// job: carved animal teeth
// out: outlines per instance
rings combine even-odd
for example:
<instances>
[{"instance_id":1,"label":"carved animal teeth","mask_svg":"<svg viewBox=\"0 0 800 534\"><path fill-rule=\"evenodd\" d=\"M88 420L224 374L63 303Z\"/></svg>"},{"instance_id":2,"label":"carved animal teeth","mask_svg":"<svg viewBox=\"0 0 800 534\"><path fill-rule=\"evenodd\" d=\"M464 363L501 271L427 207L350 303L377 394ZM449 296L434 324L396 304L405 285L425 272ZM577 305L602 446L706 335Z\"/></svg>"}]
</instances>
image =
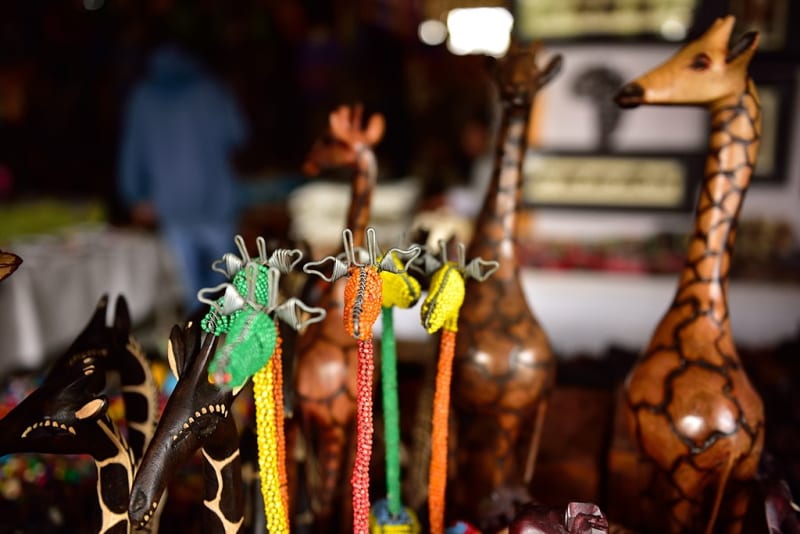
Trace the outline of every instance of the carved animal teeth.
<instances>
[{"instance_id":1,"label":"carved animal teeth","mask_svg":"<svg viewBox=\"0 0 800 534\"><path fill-rule=\"evenodd\" d=\"M195 417L199 418L201 415L202 414L198 411L195 412Z\"/></svg>"},{"instance_id":2,"label":"carved animal teeth","mask_svg":"<svg viewBox=\"0 0 800 534\"><path fill-rule=\"evenodd\" d=\"M202 407L204 408L201 408L201 413L203 414L207 414L208 412L206 407Z\"/></svg>"},{"instance_id":3,"label":"carved animal teeth","mask_svg":"<svg viewBox=\"0 0 800 534\"><path fill-rule=\"evenodd\" d=\"M75 431L74 427L70 426L67 429L71 434L76 435L76 431Z\"/></svg>"},{"instance_id":4,"label":"carved animal teeth","mask_svg":"<svg viewBox=\"0 0 800 534\"><path fill-rule=\"evenodd\" d=\"M45 420L44 425L44 426L48 427L51 426L52 422L50 420Z\"/></svg>"},{"instance_id":5,"label":"carved animal teeth","mask_svg":"<svg viewBox=\"0 0 800 534\"><path fill-rule=\"evenodd\" d=\"M61 429L66 430L67 430L67 425L62 423L61 422L60 427Z\"/></svg>"},{"instance_id":6,"label":"carved animal teeth","mask_svg":"<svg viewBox=\"0 0 800 534\"><path fill-rule=\"evenodd\" d=\"M184 423L183 425L183 429L187 429L189 428L189 424L188 423Z\"/></svg>"},{"instance_id":7,"label":"carved animal teeth","mask_svg":"<svg viewBox=\"0 0 800 534\"><path fill-rule=\"evenodd\" d=\"M32 429L31 425L30 427L29 425L23 432L21 435L22 438L25 438L27 435Z\"/></svg>"},{"instance_id":8,"label":"carved animal teeth","mask_svg":"<svg viewBox=\"0 0 800 534\"><path fill-rule=\"evenodd\" d=\"M190 416L188 419L188 421L190 424L194 422L194 418Z\"/></svg>"}]
</instances>

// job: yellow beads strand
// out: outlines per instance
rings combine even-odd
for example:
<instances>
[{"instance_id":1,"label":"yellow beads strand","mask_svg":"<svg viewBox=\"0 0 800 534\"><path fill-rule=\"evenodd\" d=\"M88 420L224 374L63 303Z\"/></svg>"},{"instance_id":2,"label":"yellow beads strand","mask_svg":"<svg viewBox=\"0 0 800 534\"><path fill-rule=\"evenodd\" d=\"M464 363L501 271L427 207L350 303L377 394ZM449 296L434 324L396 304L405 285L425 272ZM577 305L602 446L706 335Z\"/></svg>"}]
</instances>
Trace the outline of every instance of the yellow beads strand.
<instances>
[{"instance_id":1,"label":"yellow beads strand","mask_svg":"<svg viewBox=\"0 0 800 534\"><path fill-rule=\"evenodd\" d=\"M279 470L276 413L276 407L274 401L273 378L273 364L267 364L253 376L256 415L259 473L267 523L270 534L288 533L287 514L283 502ZM274 352L271 359L280 358L280 349Z\"/></svg>"}]
</instances>

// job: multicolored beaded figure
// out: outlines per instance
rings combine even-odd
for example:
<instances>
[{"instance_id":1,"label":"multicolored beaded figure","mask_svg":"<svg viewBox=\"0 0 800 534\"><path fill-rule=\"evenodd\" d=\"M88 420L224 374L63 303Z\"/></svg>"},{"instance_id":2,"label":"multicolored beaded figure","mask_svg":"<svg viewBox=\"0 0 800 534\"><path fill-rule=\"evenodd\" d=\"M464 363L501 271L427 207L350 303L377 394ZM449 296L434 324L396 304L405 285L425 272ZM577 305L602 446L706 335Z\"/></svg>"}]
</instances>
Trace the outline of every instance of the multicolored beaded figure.
<instances>
[{"instance_id":1,"label":"multicolored beaded figure","mask_svg":"<svg viewBox=\"0 0 800 534\"><path fill-rule=\"evenodd\" d=\"M383 397L383 407L387 496L373 505L370 514L370 530L372 534L389 533L401 533L417 534L420 530L418 519L412 510L403 507L401 496L399 404L397 390L397 366L396 345L394 333L393 307L410 308L416 304L421 295L420 283L406 271L396 273L384 269L380 274L383 282L382 297L381 381ZM402 260L394 253L389 256L399 270L403 268Z\"/></svg>"},{"instance_id":2,"label":"multicolored beaded figure","mask_svg":"<svg viewBox=\"0 0 800 534\"><path fill-rule=\"evenodd\" d=\"M265 241L258 237L259 261L250 259L241 236L236 236L236 243L242 256L227 254L211 267L232 279L234 283L203 290L198 294L198 298L212 307L203 321L202 328L216 335L224 334L226 338L209 366L209 380L239 389L253 376L260 480L267 524L271 533L289 533L288 501L283 414L282 368L279 330L273 319L274 315L298 330L325 317L325 311L320 308L309 308L298 299L292 298L278 306L280 272L288 273L302 258L300 251L280 249L267 258ZM204 293L224 289L224 296L216 301L207 300Z\"/></svg>"},{"instance_id":3,"label":"multicolored beaded figure","mask_svg":"<svg viewBox=\"0 0 800 534\"><path fill-rule=\"evenodd\" d=\"M344 292L344 307L343 320L346 333L358 340L357 415L357 434L356 455L351 482L353 489L353 530L358 534L369 534L369 467L372 445L373 424L372 413L372 386L374 366L374 355L372 341L372 328L379 315L383 304L381 271L400 272L393 257L406 258L405 267L419 255L420 250L417 246L407 250L391 249L379 262L377 256L378 247L374 229L369 227L366 232L368 251L367 263L360 263L356 255L360 252L354 248L352 231L348 228L343 231L344 261L338 257L329 256L320 261L307 263L303 269L306 273L319 275L325 281L332 282L340 278L348 277ZM329 276L316 269L327 262L332 262L332 271Z\"/></svg>"},{"instance_id":4,"label":"multicolored beaded figure","mask_svg":"<svg viewBox=\"0 0 800 534\"><path fill-rule=\"evenodd\" d=\"M444 534L444 516L447 473L448 427L451 377L459 312L465 296L465 279L469 277L483 282L500 267L498 262L476 258L465 264L465 249L463 244L458 244L458 261L448 261L445 243L441 241L440 246L441 261L429 252L423 257L425 274L432 275L428 294L421 307L421 322L429 335L441 329L439 357L434 397L428 495L430 530L432 534Z\"/></svg>"}]
</instances>

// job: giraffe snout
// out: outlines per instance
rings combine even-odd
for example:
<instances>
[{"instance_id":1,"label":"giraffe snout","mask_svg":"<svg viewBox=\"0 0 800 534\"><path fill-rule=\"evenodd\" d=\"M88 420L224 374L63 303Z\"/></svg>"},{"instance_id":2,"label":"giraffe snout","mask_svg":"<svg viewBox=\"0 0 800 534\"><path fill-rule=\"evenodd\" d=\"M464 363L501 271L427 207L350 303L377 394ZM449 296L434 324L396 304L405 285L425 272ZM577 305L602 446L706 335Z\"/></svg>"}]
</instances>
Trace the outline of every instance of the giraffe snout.
<instances>
[{"instance_id":1,"label":"giraffe snout","mask_svg":"<svg viewBox=\"0 0 800 534\"><path fill-rule=\"evenodd\" d=\"M643 103L644 91L643 87L637 83L633 82L622 87L616 95L614 100L621 108L633 108L638 106Z\"/></svg>"}]
</instances>

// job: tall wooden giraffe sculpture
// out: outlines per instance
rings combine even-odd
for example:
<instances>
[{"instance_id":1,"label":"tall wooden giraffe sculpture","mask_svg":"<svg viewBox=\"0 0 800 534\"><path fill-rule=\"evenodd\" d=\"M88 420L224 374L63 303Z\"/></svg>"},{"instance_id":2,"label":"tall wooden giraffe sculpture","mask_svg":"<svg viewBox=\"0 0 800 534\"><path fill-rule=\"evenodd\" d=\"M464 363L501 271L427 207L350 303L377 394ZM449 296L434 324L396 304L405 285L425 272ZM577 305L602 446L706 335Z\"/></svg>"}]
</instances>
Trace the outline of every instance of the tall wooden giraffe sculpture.
<instances>
[{"instance_id":1,"label":"tall wooden giraffe sculpture","mask_svg":"<svg viewBox=\"0 0 800 534\"><path fill-rule=\"evenodd\" d=\"M295 382L296 400L303 428L312 450L316 451L321 473L317 477L308 469L307 486L310 490L312 510L315 516L315 533L331 528L338 532L338 527L332 525L334 513L341 503L343 522L351 518L349 489L342 482L342 473L351 449L354 423L356 412L358 353L357 340L343 329L344 278L327 285L318 305L327 311L323 322L312 325L298 337ZM372 148L382 138L385 120L378 114L371 116L365 128L361 124L362 107L349 108L344 106L330 114L330 134L313 146L304 167L307 173L315 173L327 168L350 167L353 171L350 205L345 226L351 230L355 247L362 247L369 217L371 196L377 177L377 164Z\"/></svg>"},{"instance_id":2,"label":"tall wooden giraffe sculpture","mask_svg":"<svg viewBox=\"0 0 800 534\"><path fill-rule=\"evenodd\" d=\"M88 454L95 460L98 475L97 492L101 518L97 531L101 533L128 533L130 529L127 513L127 503L135 465L153 432L156 409L155 392L149 367L138 345L130 335L130 320L126 302L121 296L117 302L113 327L105 325L108 296L100 299L91 321L66 352L54 364L41 385L0 421L0 455L23 452L62 454ZM131 447L107 413L108 400L104 395L107 371L119 371L123 391L129 440L136 445Z\"/></svg>"},{"instance_id":3,"label":"tall wooden giraffe sculpture","mask_svg":"<svg viewBox=\"0 0 800 534\"><path fill-rule=\"evenodd\" d=\"M480 505L486 506L498 489L509 486L522 502L527 500L526 484L530 478L550 389L554 381L555 364L546 336L530 309L521 284L515 234L520 193L522 163L527 145L526 139L532 102L538 90L550 81L560 69L561 57L556 55L543 70L536 66L537 45L527 49L513 45L506 56L499 62L496 77L503 110L493 174L467 255L499 263L499 268L487 282L468 281L459 319L453 373L453 404L458 417L458 485L453 487L454 509L459 516L477 522L482 529L487 523L476 516ZM534 420L534 429L527 470L516 456L521 433ZM515 510L509 509L501 512L510 521ZM494 510L481 515L498 515Z\"/></svg>"},{"instance_id":4,"label":"tall wooden giraffe sculpture","mask_svg":"<svg viewBox=\"0 0 800 534\"><path fill-rule=\"evenodd\" d=\"M670 512L670 530L676 531L705 529L711 533L724 497L728 497L731 530L738 530L748 503L743 491L732 496L731 483L754 478L764 439L764 415L762 402L743 371L731 334L727 296L728 277L736 223L757 155L761 126L759 98L746 69L757 47L758 34L748 32L729 48L734 19L730 16L717 20L701 37L685 46L668 61L629 84L618 93L617 102L626 108L644 104L689 104L706 106L711 114L710 147L696 209L694 229L689 242L686 263L680 275L677 291L670 307L656 329L648 347L626 379L624 408L632 435L643 454L661 470L669 485L664 498Z\"/></svg>"},{"instance_id":5,"label":"tall wooden giraffe sculpture","mask_svg":"<svg viewBox=\"0 0 800 534\"><path fill-rule=\"evenodd\" d=\"M167 483L198 449L202 449L206 493L204 503L204 531L228 534L240 531L243 523L244 509L239 448L239 434L229 410L235 393L229 389L223 389L209 382L207 367L217 345L217 337L209 334L201 340L200 324L190 323L184 329L174 325L170 335L168 353L170 368L179 380L164 409L158 426L134 479L128 506L131 522L142 527L148 523L157 507Z\"/></svg>"}]
</instances>

